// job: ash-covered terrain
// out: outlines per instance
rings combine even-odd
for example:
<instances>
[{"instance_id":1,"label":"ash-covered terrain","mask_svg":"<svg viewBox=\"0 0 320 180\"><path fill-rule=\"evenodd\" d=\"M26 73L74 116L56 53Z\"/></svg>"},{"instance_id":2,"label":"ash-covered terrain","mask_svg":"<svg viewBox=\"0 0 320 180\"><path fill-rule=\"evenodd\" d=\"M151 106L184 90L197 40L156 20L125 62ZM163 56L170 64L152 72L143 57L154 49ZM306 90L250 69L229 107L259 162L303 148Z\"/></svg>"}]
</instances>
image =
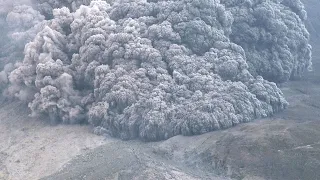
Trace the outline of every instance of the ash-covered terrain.
<instances>
[{"instance_id":1,"label":"ash-covered terrain","mask_svg":"<svg viewBox=\"0 0 320 180\"><path fill-rule=\"evenodd\" d=\"M43 0L33 1L13 1L1 0L0 5L0 68L1 105L0 138L0 179L119 179L317 179L320 175L318 171L320 165L318 112L320 96L318 37L318 16L315 9L320 6L318 2L282 0L230 0L162 0L142 1L120 0L100 1L96 0L58 1ZM90 135L87 124L93 128L93 132L102 136ZM63 124L55 127L48 124ZM64 124L82 124L69 126ZM143 141L161 141L147 143Z\"/></svg>"}]
</instances>

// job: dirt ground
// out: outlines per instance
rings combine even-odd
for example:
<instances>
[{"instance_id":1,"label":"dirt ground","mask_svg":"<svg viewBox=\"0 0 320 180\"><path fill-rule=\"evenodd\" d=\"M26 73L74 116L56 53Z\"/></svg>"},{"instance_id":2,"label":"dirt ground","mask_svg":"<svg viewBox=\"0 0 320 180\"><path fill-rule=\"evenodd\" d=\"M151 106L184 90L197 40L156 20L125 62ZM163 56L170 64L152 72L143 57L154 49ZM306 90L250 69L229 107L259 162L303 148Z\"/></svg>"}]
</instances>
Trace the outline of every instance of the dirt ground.
<instances>
[{"instance_id":1,"label":"dirt ground","mask_svg":"<svg viewBox=\"0 0 320 180\"><path fill-rule=\"evenodd\" d=\"M21 103L17 102L12 103L2 102L0 105L0 161L0 180L34 180L50 174L62 168L64 164L65 164L74 157L96 147L100 146L106 143L103 139L103 137L96 136L90 132L90 127L77 125L69 126L63 125L55 126L51 126L38 119L32 119L27 116L29 112Z\"/></svg>"}]
</instances>

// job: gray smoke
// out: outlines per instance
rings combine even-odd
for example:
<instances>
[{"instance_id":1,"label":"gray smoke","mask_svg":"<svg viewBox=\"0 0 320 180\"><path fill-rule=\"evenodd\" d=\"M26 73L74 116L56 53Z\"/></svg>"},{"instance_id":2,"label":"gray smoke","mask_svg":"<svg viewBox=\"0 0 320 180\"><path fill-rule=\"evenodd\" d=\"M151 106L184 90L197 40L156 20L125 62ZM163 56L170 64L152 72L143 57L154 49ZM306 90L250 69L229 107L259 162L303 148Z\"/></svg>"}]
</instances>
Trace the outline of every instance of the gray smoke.
<instances>
[{"instance_id":1,"label":"gray smoke","mask_svg":"<svg viewBox=\"0 0 320 180\"><path fill-rule=\"evenodd\" d=\"M14 69L14 63L22 60L24 56L23 52L24 50L25 44L33 40L33 39L43 26L44 17L37 11L33 9L31 1L26 0L12 1L6 0L2 0L0 3L0 49L1 47L0 56L0 68L4 70L0 72L1 75L0 80L0 88L3 89L8 82L8 76L10 72Z\"/></svg>"},{"instance_id":2,"label":"gray smoke","mask_svg":"<svg viewBox=\"0 0 320 180\"><path fill-rule=\"evenodd\" d=\"M312 70L311 55L311 47L309 43L309 34L304 24L307 17L307 13L304 9L304 5L298 0L272 0L268 1L246 0L247 1L239 0L221 0L222 3L226 5L227 9L231 11L234 16L234 22L232 26L232 34L230 35L231 41L239 45L245 50L250 72L254 75L261 75L266 79L275 82L285 82L291 79L296 79L301 77L307 69Z\"/></svg>"},{"instance_id":3,"label":"gray smoke","mask_svg":"<svg viewBox=\"0 0 320 180\"><path fill-rule=\"evenodd\" d=\"M171 0L136 1L130 0L100 1L59 1L41 0L32 7L18 6L7 12L6 18L8 39L19 49L17 43L25 45L22 58L11 61L0 74L4 94L16 97L28 103L33 115L41 115L49 118L52 122L71 123L87 122L112 135L124 139L138 138L150 141L165 139L179 134L193 135L230 127L259 118L269 116L285 108L288 104L274 82L266 81L263 77L276 82L288 80L292 74L300 75L311 63L307 33L303 24L305 16L303 7L283 1L277 5L275 1L235 1L203 0L195 1L183 0L179 1ZM287 23L297 28L284 31L276 27L272 29L265 27L267 22L279 25ZM291 36L277 41L269 41L285 32ZM276 15L270 16L258 12L259 8L263 12L266 7ZM265 19L260 25L248 23L258 18ZM250 12L252 6L257 7L257 12ZM269 74L274 76L280 79L270 78Z\"/></svg>"}]
</instances>

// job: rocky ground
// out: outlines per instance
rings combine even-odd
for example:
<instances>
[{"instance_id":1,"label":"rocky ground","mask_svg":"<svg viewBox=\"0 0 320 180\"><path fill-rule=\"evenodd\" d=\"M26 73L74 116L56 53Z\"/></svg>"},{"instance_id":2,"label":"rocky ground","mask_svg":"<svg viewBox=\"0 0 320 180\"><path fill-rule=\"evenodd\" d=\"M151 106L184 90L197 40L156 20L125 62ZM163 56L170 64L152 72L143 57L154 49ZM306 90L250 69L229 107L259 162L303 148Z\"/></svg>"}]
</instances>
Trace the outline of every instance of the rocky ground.
<instances>
[{"instance_id":1,"label":"rocky ground","mask_svg":"<svg viewBox=\"0 0 320 180\"><path fill-rule=\"evenodd\" d=\"M314 71L309 73L302 80L282 84L281 87L290 105L285 111L271 118L258 120L254 122L240 125L234 128L222 131L218 131L190 137L177 136L162 142L145 143L140 141L122 141L109 137L96 136L91 133L91 128L86 126L69 126L61 125L52 127L39 119L32 119L26 116L29 112L22 103L1 101L0 110L0 180L27 180L42 179L49 180L84 179L88 180L113 179L151 179L177 179L181 180L196 179L212 179L216 180L233 179L256 180L315 180L320 179L320 56L320 48L316 48L320 42L317 37L320 30L320 16L316 10L320 5L319 0L308 0L306 5L310 17L308 26L312 34Z\"/></svg>"}]
</instances>

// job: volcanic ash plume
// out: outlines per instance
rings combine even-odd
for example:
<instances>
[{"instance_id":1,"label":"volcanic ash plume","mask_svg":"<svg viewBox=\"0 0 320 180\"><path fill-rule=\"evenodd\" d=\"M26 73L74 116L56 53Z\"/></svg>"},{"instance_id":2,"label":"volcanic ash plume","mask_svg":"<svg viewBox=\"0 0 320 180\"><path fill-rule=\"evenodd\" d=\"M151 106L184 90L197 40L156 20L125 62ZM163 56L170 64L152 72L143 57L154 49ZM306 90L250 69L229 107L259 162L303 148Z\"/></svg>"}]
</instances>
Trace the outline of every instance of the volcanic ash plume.
<instances>
[{"instance_id":1,"label":"volcanic ash plume","mask_svg":"<svg viewBox=\"0 0 320 180\"><path fill-rule=\"evenodd\" d=\"M192 1L188 0L156 0L150 1L116 0L108 3L104 1L63 1L43 1L36 4L32 10L25 6L16 8L8 14L6 20L24 23L29 26L19 30L23 38L12 38L26 43L21 61L11 63L0 74L4 94L16 97L28 103L33 115L42 115L50 118L51 122L72 123L80 123L87 122L117 137L124 139L138 138L149 141L166 139L179 134L193 135L230 127L259 118L269 116L285 108L288 104L274 82L264 80L264 78L275 82L286 81L292 77L301 75L304 70L311 65L308 34L303 25L305 14L302 6L285 1L279 3L272 1L247 1L243 4L239 1L207 0ZM17 30L13 22L7 29L14 34ZM34 24L25 20L25 13ZM261 24L254 23L254 19ZM25 41L31 37L32 41Z\"/></svg>"}]
</instances>

